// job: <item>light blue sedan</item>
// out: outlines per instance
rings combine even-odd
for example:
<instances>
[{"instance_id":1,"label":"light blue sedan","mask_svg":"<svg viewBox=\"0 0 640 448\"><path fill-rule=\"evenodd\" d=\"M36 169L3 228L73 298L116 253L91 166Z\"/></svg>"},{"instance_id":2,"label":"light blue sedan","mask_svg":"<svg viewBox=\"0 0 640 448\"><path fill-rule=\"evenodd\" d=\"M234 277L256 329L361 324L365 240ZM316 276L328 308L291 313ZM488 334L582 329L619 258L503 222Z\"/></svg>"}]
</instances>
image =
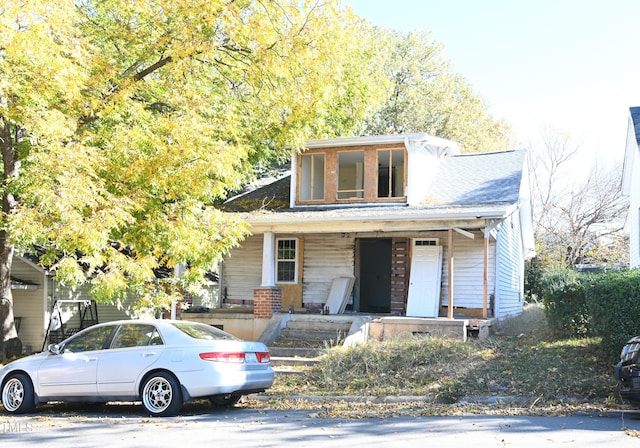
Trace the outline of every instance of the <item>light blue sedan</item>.
<instances>
[{"instance_id":1,"label":"light blue sedan","mask_svg":"<svg viewBox=\"0 0 640 448\"><path fill-rule=\"evenodd\" d=\"M235 405L244 394L263 392L273 384L274 376L267 347L263 343L243 341L211 326L188 321L154 320L147 321L129 320L94 325L57 344L49 346L49 350L11 362L0 370L1 399L5 411L13 414L32 412L38 404L53 401L60 402L75 401L104 403L114 401L141 401L146 412L153 416L176 415L181 409L184 401L206 397L217 405Z\"/></svg>"}]
</instances>

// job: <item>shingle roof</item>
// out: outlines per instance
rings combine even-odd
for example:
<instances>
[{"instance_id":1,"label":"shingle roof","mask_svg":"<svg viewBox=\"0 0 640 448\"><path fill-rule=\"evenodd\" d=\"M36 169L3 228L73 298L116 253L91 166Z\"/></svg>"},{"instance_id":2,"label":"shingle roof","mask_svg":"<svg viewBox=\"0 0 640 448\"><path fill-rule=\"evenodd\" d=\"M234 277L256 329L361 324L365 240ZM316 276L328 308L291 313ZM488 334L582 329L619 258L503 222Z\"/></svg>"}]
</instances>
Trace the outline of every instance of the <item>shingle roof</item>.
<instances>
[{"instance_id":1,"label":"shingle roof","mask_svg":"<svg viewBox=\"0 0 640 448\"><path fill-rule=\"evenodd\" d=\"M507 151L503 152L458 155L445 158L442 162L437 176L432 186L433 205L456 206L499 204L512 204L518 201L524 163L525 151Z\"/></svg>"},{"instance_id":2,"label":"shingle roof","mask_svg":"<svg viewBox=\"0 0 640 448\"><path fill-rule=\"evenodd\" d=\"M420 209L457 208L513 204L518 202L525 157L525 150L500 152L453 155L443 159L429 195L419 207ZM296 210L290 208L290 175L286 175L267 185L231 199L225 203L224 209L228 211L246 212L262 210L291 212ZM331 206L313 207L318 210L330 210ZM304 211L310 211L311 207L305 207Z\"/></svg>"},{"instance_id":3,"label":"shingle roof","mask_svg":"<svg viewBox=\"0 0 640 448\"><path fill-rule=\"evenodd\" d=\"M289 209L290 203L290 173L266 185L235 197L224 203L223 208L226 211L239 212L245 212L261 210L276 210Z\"/></svg>"}]
</instances>

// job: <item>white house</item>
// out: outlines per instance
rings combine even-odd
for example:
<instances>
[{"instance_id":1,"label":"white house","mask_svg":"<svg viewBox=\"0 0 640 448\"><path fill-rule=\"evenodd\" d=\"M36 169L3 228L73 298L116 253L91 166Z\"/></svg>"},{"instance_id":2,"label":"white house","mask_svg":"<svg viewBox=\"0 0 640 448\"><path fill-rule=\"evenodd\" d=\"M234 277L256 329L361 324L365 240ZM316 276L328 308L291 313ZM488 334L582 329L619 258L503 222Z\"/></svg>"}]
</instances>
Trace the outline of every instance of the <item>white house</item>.
<instances>
[{"instance_id":1,"label":"white house","mask_svg":"<svg viewBox=\"0 0 640 448\"><path fill-rule=\"evenodd\" d=\"M622 184L622 194L629 197L630 201L626 224L626 230L629 234L630 250L630 267L640 267L640 155L639 151L640 141L640 107L630 107L629 123L626 142Z\"/></svg>"},{"instance_id":2,"label":"white house","mask_svg":"<svg viewBox=\"0 0 640 448\"><path fill-rule=\"evenodd\" d=\"M254 316L268 318L271 311L286 310L339 313L345 308L350 312L422 317L501 318L521 313L523 308L524 262L535 254L526 151L461 154L455 142L424 134L407 134L308 141L304 152L293 154L290 173L265 186L232 198L225 205L227 212L237 213L250 224L252 234L224 260L221 276L222 306L254 306ZM331 290L339 279L353 279L348 301L338 309L326 309ZM269 304L262 308L265 295Z\"/></svg>"}]
</instances>

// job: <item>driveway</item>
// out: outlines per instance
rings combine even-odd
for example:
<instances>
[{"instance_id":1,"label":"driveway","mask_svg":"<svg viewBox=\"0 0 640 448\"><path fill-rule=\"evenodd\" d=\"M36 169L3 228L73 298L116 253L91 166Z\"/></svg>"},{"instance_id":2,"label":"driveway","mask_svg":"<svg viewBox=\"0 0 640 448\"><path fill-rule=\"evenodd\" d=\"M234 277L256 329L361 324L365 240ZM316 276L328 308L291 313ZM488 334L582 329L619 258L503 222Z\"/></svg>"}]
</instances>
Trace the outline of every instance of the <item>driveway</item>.
<instances>
[{"instance_id":1,"label":"driveway","mask_svg":"<svg viewBox=\"0 0 640 448\"><path fill-rule=\"evenodd\" d=\"M565 447L640 446L640 412L613 412L601 415L589 414L565 417L494 416L476 415L453 417L401 417L381 419L377 418L356 420L319 418L318 413L311 411L286 411L243 409L219 409L187 404L184 416L168 418L145 418L140 405L118 405L95 408L77 405L55 405L46 407L36 414L15 417L0 412L0 443L3 448L33 446L76 448L101 446L126 447L165 447L170 446L184 448L209 447L222 444L227 447L281 447L295 444L300 447L388 447L392 446L503 447Z\"/></svg>"}]
</instances>

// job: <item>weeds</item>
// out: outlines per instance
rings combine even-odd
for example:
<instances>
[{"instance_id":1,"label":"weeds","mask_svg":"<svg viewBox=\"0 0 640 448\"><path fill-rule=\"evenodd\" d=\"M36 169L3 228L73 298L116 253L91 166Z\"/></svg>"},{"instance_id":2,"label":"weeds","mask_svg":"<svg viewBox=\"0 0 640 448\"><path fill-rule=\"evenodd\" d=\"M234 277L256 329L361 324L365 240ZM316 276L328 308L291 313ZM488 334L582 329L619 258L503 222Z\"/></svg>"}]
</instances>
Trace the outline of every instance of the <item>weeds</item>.
<instances>
[{"instance_id":1,"label":"weeds","mask_svg":"<svg viewBox=\"0 0 640 448\"><path fill-rule=\"evenodd\" d=\"M434 403L456 403L463 397L482 396L508 396L519 397L540 408L551 405L589 402L610 403L615 395L615 384L611 368L600 351L598 338L570 339L554 339L549 331L540 306L529 306L523 315L500 326L498 334L483 340L460 341L426 336L418 336L381 342L372 341L366 344L349 347L335 347L322 357L321 362L310 368L306 374L284 379L278 378L270 394L349 395L367 397L400 396L427 397Z\"/></svg>"}]
</instances>

